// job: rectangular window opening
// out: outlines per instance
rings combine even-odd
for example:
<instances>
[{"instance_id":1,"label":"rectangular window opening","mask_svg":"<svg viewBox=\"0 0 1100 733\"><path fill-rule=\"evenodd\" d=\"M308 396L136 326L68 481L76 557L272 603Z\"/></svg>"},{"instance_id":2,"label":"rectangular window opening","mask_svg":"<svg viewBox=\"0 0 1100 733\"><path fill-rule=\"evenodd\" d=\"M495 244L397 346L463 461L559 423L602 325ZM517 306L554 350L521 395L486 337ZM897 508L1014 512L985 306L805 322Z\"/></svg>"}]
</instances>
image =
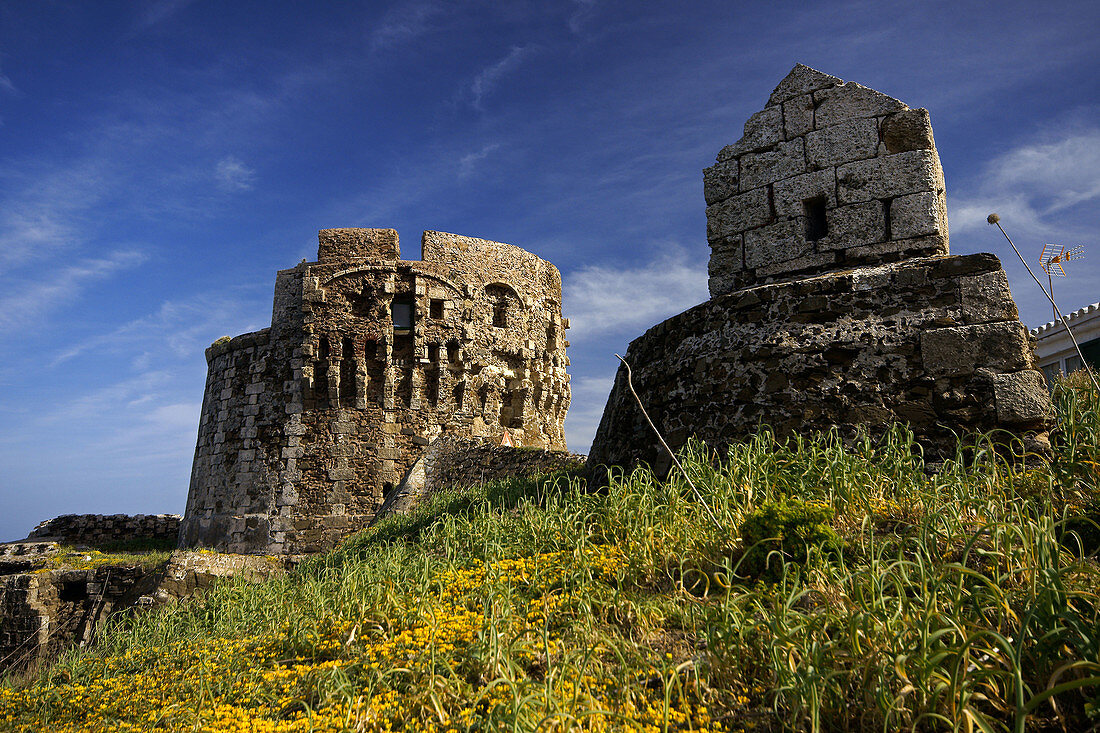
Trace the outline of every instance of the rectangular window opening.
<instances>
[{"instance_id":1,"label":"rectangular window opening","mask_svg":"<svg viewBox=\"0 0 1100 733\"><path fill-rule=\"evenodd\" d=\"M391 315L394 331L407 331L412 329L414 318L414 305L412 295L400 295L395 297L391 305Z\"/></svg>"},{"instance_id":2,"label":"rectangular window opening","mask_svg":"<svg viewBox=\"0 0 1100 733\"><path fill-rule=\"evenodd\" d=\"M429 304L430 314L430 318L438 320L443 319L444 315L444 301L441 299L431 299Z\"/></svg>"},{"instance_id":3,"label":"rectangular window opening","mask_svg":"<svg viewBox=\"0 0 1100 733\"><path fill-rule=\"evenodd\" d=\"M826 210L827 202L825 196L821 196L803 201L806 220L806 241L815 241L824 238L828 233Z\"/></svg>"}]
</instances>

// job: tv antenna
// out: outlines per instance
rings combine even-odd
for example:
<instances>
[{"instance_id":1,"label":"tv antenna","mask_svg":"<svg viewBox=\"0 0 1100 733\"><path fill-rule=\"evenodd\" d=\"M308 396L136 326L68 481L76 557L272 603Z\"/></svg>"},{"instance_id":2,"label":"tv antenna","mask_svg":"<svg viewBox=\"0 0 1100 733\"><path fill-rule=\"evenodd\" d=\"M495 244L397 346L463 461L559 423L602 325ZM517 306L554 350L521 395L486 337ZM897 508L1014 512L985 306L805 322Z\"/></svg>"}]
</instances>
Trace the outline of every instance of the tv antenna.
<instances>
[{"instance_id":1,"label":"tv antenna","mask_svg":"<svg viewBox=\"0 0 1100 733\"><path fill-rule=\"evenodd\" d=\"M1064 245L1045 244L1039 258L1039 264L1048 276L1049 294L1053 304L1053 276L1066 277L1063 263L1084 257L1084 246L1080 245L1067 250ZM1054 314L1054 321L1058 321L1059 315L1056 308Z\"/></svg>"}]
</instances>

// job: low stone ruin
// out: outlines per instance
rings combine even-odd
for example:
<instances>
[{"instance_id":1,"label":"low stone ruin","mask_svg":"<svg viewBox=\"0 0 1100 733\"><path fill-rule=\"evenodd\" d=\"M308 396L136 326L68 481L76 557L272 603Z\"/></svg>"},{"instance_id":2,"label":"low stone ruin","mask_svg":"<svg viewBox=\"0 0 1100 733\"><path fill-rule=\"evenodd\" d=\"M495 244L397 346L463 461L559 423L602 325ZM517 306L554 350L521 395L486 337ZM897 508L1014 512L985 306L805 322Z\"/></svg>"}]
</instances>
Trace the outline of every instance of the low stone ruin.
<instances>
[{"instance_id":1,"label":"low stone ruin","mask_svg":"<svg viewBox=\"0 0 1100 733\"><path fill-rule=\"evenodd\" d=\"M719 450L767 423L781 435L839 427L848 436L862 426L874 433L891 423L906 423L932 457L953 453L957 435L1003 427L1023 436L1032 447L1043 447L1052 407L1041 376L1033 367L1032 346L1013 301L1003 269L994 255L949 256L944 182L928 113L870 89L799 65L776 88L764 109L748 119L742 139L720 151L715 165L704 170L711 300L654 326L631 344L626 355L640 399L675 450L693 435ZM589 465L632 465L642 461L664 472L670 463L627 389L625 368L620 368L589 455Z\"/></svg>"},{"instance_id":2,"label":"low stone ruin","mask_svg":"<svg viewBox=\"0 0 1100 733\"><path fill-rule=\"evenodd\" d=\"M143 541L173 543L178 539L181 516L176 514L130 515L67 514L40 523L28 534L28 539L53 540L69 545L99 548Z\"/></svg>"}]
</instances>

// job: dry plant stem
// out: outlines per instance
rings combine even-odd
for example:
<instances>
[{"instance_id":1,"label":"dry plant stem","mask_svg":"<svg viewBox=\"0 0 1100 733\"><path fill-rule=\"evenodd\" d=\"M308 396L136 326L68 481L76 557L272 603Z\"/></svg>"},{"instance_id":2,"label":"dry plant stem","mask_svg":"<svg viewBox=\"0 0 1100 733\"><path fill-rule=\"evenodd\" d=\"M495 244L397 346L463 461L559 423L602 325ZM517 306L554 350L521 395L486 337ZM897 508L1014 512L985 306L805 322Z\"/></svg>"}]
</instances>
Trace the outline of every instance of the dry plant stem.
<instances>
[{"instance_id":1,"label":"dry plant stem","mask_svg":"<svg viewBox=\"0 0 1100 733\"><path fill-rule=\"evenodd\" d=\"M717 528L721 531L723 527L690 478L688 474L664 439L659 431L649 416L632 384L632 370L628 362L622 357L616 353L615 355L627 369L627 386L635 398L640 409L647 422L689 485L697 501L702 505Z\"/></svg>"},{"instance_id":2,"label":"dry plant stem","mask_svg":"<svg viewBox=\"0 0 1100 733\"><path fill-rule=\"evenodd\" d=\"M1072 331L1062 315L1061 309L1059 309L1052 296L1047 290L1043 288L1040 282L999 222L995 214L991 214L987 221L997 226L1038 286L1051 303L1058 321L1062 323L1080 357L1084 368L1098 393L1100 390L1100 384L1087 361Z\"/></svg>"}]
</instances>

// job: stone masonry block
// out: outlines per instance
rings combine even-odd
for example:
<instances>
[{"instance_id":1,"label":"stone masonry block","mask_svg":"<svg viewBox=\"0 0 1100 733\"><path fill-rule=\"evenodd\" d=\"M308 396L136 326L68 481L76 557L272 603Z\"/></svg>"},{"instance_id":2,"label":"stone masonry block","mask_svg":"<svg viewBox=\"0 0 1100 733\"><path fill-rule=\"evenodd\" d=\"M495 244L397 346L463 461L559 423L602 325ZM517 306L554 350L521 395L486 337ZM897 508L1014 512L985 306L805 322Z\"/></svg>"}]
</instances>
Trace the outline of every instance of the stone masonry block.
<instances>
[{"instance_id":1,"label":"stone masonry block","mask_svg":"<svg viewBox=\"0 0 1100 733\"><path fill-rule=\"evenodd\" d=\"M396 231L392 229L343 228L320 230L319 237L318 262L336 262L356 258L366 258L396 260L400 258L398 235Z\"/></svg>"},{"instance_id":2,"label":"stone masonry block","mask_svg":"<svg viewBox=\"0 0 1100 733\"><path fill-rule=\"evenodd\" d=\"M806 94L786 101L782 104L784 123L785 138L789 140L802 136L813 129L814 103L812 94Z\"/></svg>"},{"instance_id":3,"label":"stone masonry block","mask_svg":"<svg viewBox=\"0 0 1100 733\"><path fill-rule=\"evenodd\" d=\"M818 250L835 250L872 244L883 241L885 234L885 219L883 205L878 201L870 201L832 209L825 212L828 232L826 237L817 243Z\"/></svg>"},{"instance_id":4,"label":"stone masonry block","mask_svg":"<svg viewBox=\"0 0 1100 733\"><path fill-rule=\"evenodd\" d=\"M886 117L882 123L882 137L889 154L917 150L935 150L932 128L928 111L922 108L902 111Z\"/></svg>"},{"instance_id":5,"label":"stone masonry block","mask_svg":"<svg viewBox=\"0 0 1100 733\"><path fill-rule=\"evenodd\" d=\"M925 371L933 377L963 376L971 374L978 368L989 367L1002 371L1012 371L1030 368L1030 347L1024 327L1019 322L1005 322L933 329L923 332L921 336L921 354Z\"/></svg>"},{"instance_id":6,"label":"stone masonry block","mask_svg":"<svg viewBox=\"0 0 1100 733\"><path fill-rule=\"evenodd\" d=\"M816 270L820 270L834 266L837 261L837 252L826 252L822 253L811 253L792 259L758 267L755 273L758 277L768 278L789 273L809 273Z\"/></svg>"},{"instance_id":7,"label":"stone masonry block","mask_svg":"<svg viewBox=\"0 0 1100 733\"><path fill-rule=\"evenodd\" d=\"M854 263L872 264L883 261L893 261L899 259L903 256L912 257L924 257L948 254L948 244L946 236L936 235L905 240L891 240L868 245L850 247L844 250L845 260Z\"/></svg>"},{"instance_id":8,"label":"stone masonry block","mask_svg":"<svg viewBox=\"0 0 1100 733\"><path fill-rule=\"evenodd\" d=\"M943 173L935 151L919 150L845 164L837 168L838 202L842 204L895 197L918 192L944 190Z\"/></svg>"},{"instance_id":9,"label":"stone masonry block","mask_svg":"<svg viewBox=\"0 0 1100 733\"><path fill-rule=\"evenodd\" d=\"M776 215L780 218L805 216L804 201L825 196L827 209L837 206L836 197L835 170L827 169L802 174L775 183L773 187L773 198Z\"/></svg>"},{"instance_id":10,"label":"stone masonry block","mask_svg":"<svg viewBox=\"0 0 1100 733\"><path fill-rule=\"evenodd\" d=\"M994 375L993 381L997 418L999 422L1012 425L1020 425L1025 424L1040 425L1052 417L1051 403L1047 389L1042 376L1038 371L1026 370L1012 373Z\"/></svg>"},{"instance_id":11,"label":"stone masonry block","mask_svg":"<svg viewBox=\"0 0 1100 733\"><path fill-rule=\"evenodd\" d=\"M712 244L711 254L708 265L709 287L712 296L736 290L744 270L742 246L742 237L738 235Z\"/></svg>"},{"instance_id":12,"label":"stone masonry block","mask_svg":"<svg viewBox=\"0 0 1100 733\"><path fill-rule=\"evenodd\" d=\"M1017 320L1019 316L1017 308L1013 300L1005 272L999 269L994 272L959 278L959 284L963 321L968 324Z\"/></svg>"},{"instance_id":13,"label":"stone masonry block","mask_svg":"<svg viewBox=\"0 0 1100 733\"><path fill-rule=\"evenodd\" d=\"M792 141L778 144L776 150L753 154L746 154L740 158L739 186L743 192L803 173L806 169L803 139L797 138Z\"/></svg>"},{"instance_id":14,"label":"stone masonry block","mask_svg":"<svg viewBox=\"0 0 1100 733\"><path fill-rule=\"evenodd\" d=\"M704 197L708 206L723 200L737 193L739 189L738 178L738 160L731 160L716 164L703 170L704 186Z\"/></svg>"},{"instance_id":15,"label":"stone masonry block","mask_svg":"<svg viewBox=\"0 0 1100 733\"><path fill-rule=\"evenodd\" d=\"M707 207L707 237L711 242L741 233L746 230L764 225L771 219L771 212L766 188L761 188L741 194Z\"/></svg>"},{"instance_id":16,"label":"stone masonry block","mask_svg":"<svg viewBox=\"0 0 1100 733\"><path fill-rule=\"evenodd\" d=\"M805 240L805 222L801 217L776 223L746 232L744 238L745 263L748 268L764 267L796 259L812 251L812 244Z\"/></svg>"},{"instance_id":17,"label":"stone masonry block","mask_svg":"<svg viewBox=\"0 0 1100 733\"><path fill-rule=\"evenodd\" d=\"M782 108L777 106L762 110L754 114L746 121L742 138L737 142L719 152L718 161L722 162L747 152L751 152L768 149L782 140L783 134Z\"/></svg>"},{"instance_id":18,"label":"stone masonry block","mask_svg":"<svg viewBox=\"0 0 1100 733\"><path fill-rule=\"evenodd\" d=\"M814 96L817 103L815 115L815 127L819 129L857 118L868 118L877 117L907 109L906 105L898 100L853 82L849 82L815 92Z\"/></svg>"},{"instance_id":19,"label":"stone masonry block","mask_svg":"<svg viewBox=\"0 0 1100 733\"><path fill-rule=\"evenodd\" d=\"M936 234L948 235L946 203L943 191L927 191L894 198L891 204L891 236L897 240Z\"/></svg>"},{"instance_id":20,"label":"stone masonry block","mask_svg":"<svg viewBox=\"0 0 1100 733\"><path fill-rule=\"evenodd\" d=\"M878 122L873 118L850 120L806 134L806 157L810 170L821 169L874 157L879 143Z\"/></svg>"},{"instance_id":21,"label":"stone masonry block","mask_svg":"<svg viewBox=\"0 0 1100 733\"><path fill-rule=\"evenodd\" d=\"M816 70L802 64L797 64L775 88L769 97L768 106L777 105L797 96L809 94L815 91L843 84L843 80Z\"/></svg>"}]
</instances>

